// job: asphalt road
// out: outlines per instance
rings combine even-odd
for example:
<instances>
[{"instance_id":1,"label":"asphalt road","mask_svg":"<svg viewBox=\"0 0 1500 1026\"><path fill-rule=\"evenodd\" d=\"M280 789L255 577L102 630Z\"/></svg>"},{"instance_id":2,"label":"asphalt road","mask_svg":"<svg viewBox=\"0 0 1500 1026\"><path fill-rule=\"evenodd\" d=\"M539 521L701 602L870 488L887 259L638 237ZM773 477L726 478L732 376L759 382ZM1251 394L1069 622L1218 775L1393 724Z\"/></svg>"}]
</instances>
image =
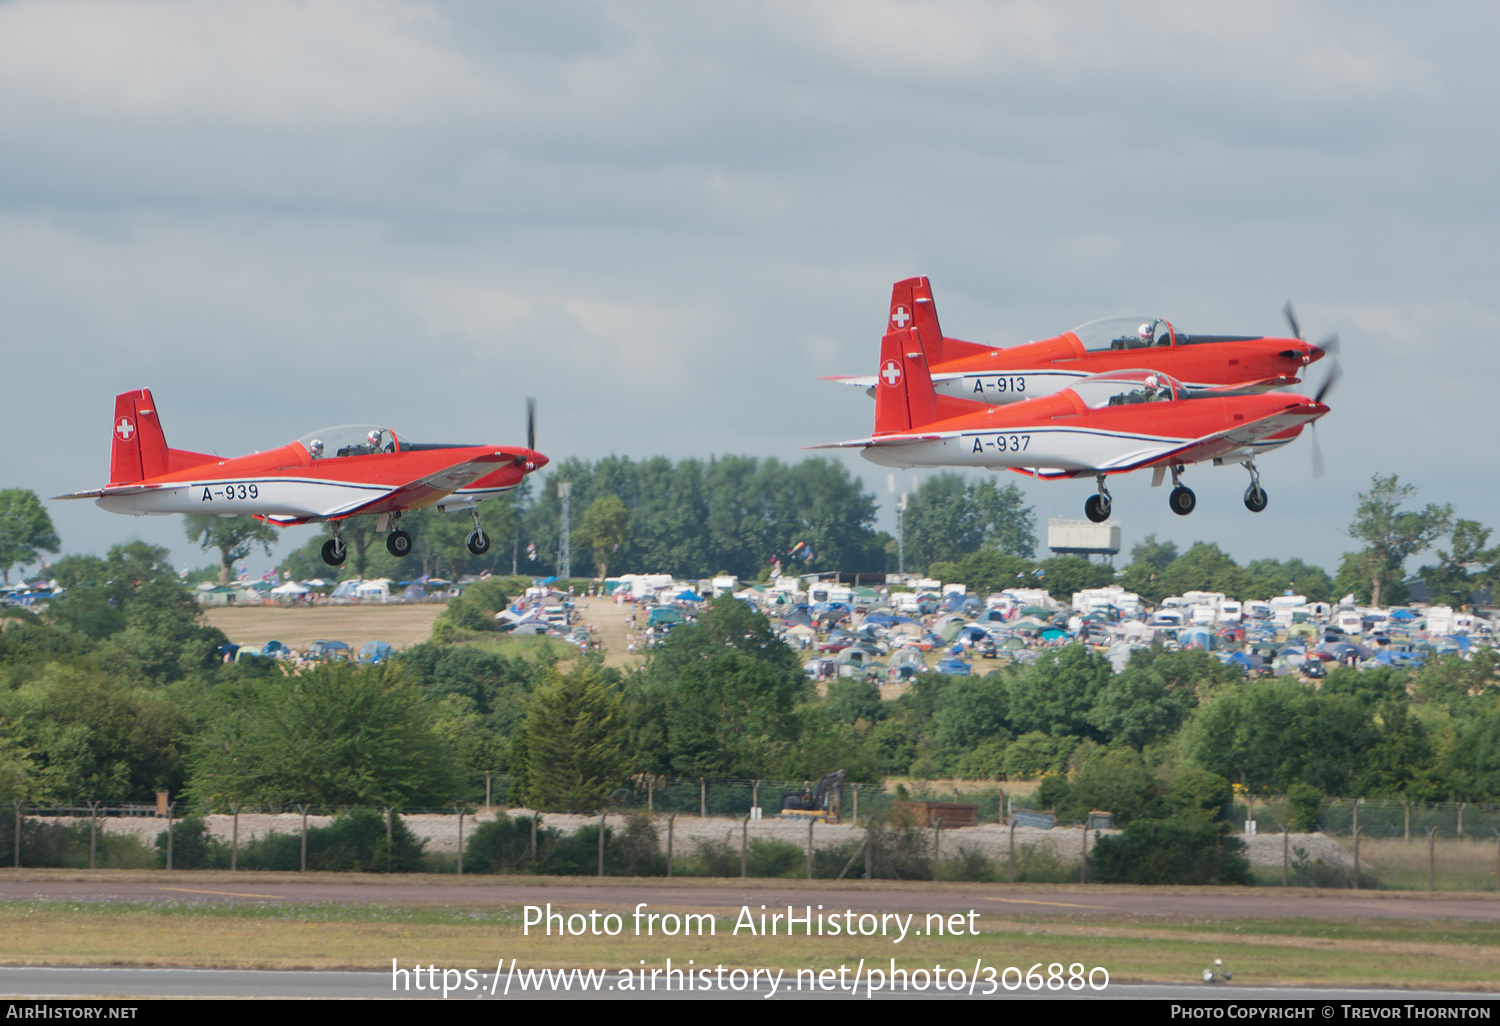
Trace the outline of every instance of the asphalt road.
<instances>
[{"instance_id":1,"label":"asphalt road","mask_svg":"<svg viewBox=\"0 0 1500 1026\"><path fill-rule=\"evenodd\" d=\"M393 991L390 973L350 971L290 971L35 967L0 967L0 999L127 998L446 999L442 991ZM1182 984L1111 984L1102 991L1043 993L999 991L987 1000L1070 1000L1131 999L1187 1001L1231 1001L1247 1004L1268 1000L1316 1003L1346 1001L1457 1001L1479 1005L1491 1005L1491 996L1462 992L1328 988L1248 987L1186 983ZM691 1000L750 999L850 999L849 990L795 990L788 977L773 996L765 981L743 990L622 992L605 983L603 989L581 990L575 983L564 989L552 984L522 987L522 974L483 974L474 990L457 989L445 996L448 1001L547 1000L616 1000L631 998ZM938 992L929 987L923 992L876 992L874 998L969 999L969 993ZM857 996L866 999L863 987Z\"/></svg>"},{"instance_id":2,"label":"asphalt road","mask_svg":"<svg viewBox=\"0 0 1500 1026\"><path fill-rule=\"evenodd\" d=\"M673 906L737 913L740 907L823 905L827 908L949 914L973 910L992 915L1130 915L1145 916L1442 919L1489 921L1500 919L1500 895L1429 895L1419 892L1282 891L1276 888L1195 890L1186 888L1082 887L1067 889L945 884L922 889L825 886L790 887L767 883L678 886L664 881L637 885L587 884L576 881L492 882L495 877L467 882L342 882L324 877L302 882L280 874L205 877L183 873L122 881L102 875L75 879L0 879L0 899L142 900L185 900L249 903L271 902L380 904L513 905L549 903L621 911L645 902L654 908Z\"/></svg>"}]
</instances>

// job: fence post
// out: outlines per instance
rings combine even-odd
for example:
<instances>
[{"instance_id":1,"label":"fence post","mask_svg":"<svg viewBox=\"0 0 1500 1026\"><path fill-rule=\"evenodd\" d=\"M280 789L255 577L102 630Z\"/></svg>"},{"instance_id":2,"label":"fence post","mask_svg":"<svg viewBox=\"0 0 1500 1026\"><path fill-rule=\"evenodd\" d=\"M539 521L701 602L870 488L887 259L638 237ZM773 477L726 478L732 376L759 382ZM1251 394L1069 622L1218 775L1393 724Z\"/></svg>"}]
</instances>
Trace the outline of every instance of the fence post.
<instances>
[{"instance_id":1,"label":"fence post","mask_svg":"<svg viewBox=\"0 0 1500 1026\"><path fill-rule=\"evenodd\" d=\"M297 806L302 816L300 862L300 872L306 873L307 869L307 829L308 807L306 804Z\"/></svg>"},{"instance_id":2,"label":"fence post","mask_svg":"<svg viewBox=\"0 0 1500 1026\"><path fill-rule=\"evenodd\" d=\"M873 880L873 847L870 842L871 840L871 827L867 825L866 830L864 849L864 878L867 880Z\"/></svg>"},{"instance_id":3,"label":"fence post","mask_svg":"<svg viewBox=\"0 0 1500 1026\"><path fill-rule=\"evenodd\" d=\"M1358 819L1358 813L1361 799L1355 798L1353 802L1352 818L1351 835L1357 839L1359 830Z\"/></svg>"},{"instance_id":4,"label":"fence post","mask_svg":"<svg viewBox=\"0 0 1500 1026\"><path fill-rule=\"evenodd\" d=\"M861 783L853 783L853 825L858 826L859 820L858 806Z\"/></svg>"},{"instance_id":5,"label":"fence post","mask_svg":"<svg viewBox=\"0 0 1500 1026\"><path fill-rule=\"evenodd\" d=\"M1086 816L1083 826L1082 841L1082 850L1080 870L1080 884L1086 883L1087 856L1088 850L1088 835L1091 823L1091 813Z\"/></svg>"},{"instance_id":6,"label":"fence post","mask_svg":"<svg viewBox=\"0 0 1500 1026\"><path fill-rule=\"evenodd\" d=\"M456 869L456 875L461 877L463 869L463 825L465 810L461 805L456 807L458 815L458 843Z\"/></svg>"},{"instance_id":7,"label":"fence post","mask_svg":"<svg viewBox=\"0 0 1500 1026\"><path fill-rule=\"evenodd\" d=\"M538 815L537 810L533 810L531 820L530 843L530 852L531 860L534 870L537 862L537 837Z\"/></svg>"},{"instance_id":8,"label":"fence post","mask_svg":"<svg viewBox=\"0 0 1500 1026\"><path fill-rule=\"evenodd\" d=\"M741 870L741 877L745 879L748 875L747 867L748 868L747 856L748 848L748 823L751 817L751 813L747 813L742 822Z\"/></svg>"},{"instance_id":9,"label":"fence post","mask_svg":"<svg viewBox=\"0 0 1500 1026\"><path fill-rule=\"evenodd\" d=\"M601 810L598 835L598 877L604 877L605 836L605 823L607 812L607 806Z\"/></svg>"},{"instance_id":10,"label":"fence post","mask_svg":"<svg viewBox=\"0 0 1500 1026\"><path fill-rule=\"evenodd\" d=\"M759 809L758 790L759 781L755 779L752 783L752 809Z\"/></svg>"},{"instance_id":11,"label":"fence post","mask_svg":"<svg viewBox=\"0 0 1500 1026\"><path fill-rule=\"evenodd\" d=\"M1354 870L1352 880L1352 889L1359 890L1359 849L1360 829L1356 826L1354 830Z\"/></svg>"},{"instance_id":12,"label":"fence post","mask_svg":"<svg viewBox=\"0 0 1500 1026\"><path fill-rule=\"evenodd\" d=\"M706 779L700 776L700 818L706 818Z\"/></svg>"},{"instance_id":13,"label":"fence post","mask_svg":"<svg viewBox=\"0 0 1500 1026\"><path fill-rule=\"evenodd\" d=\"M1463 815L1464 803L1457 803L1457 839L1461 841L1463 834Z\"/></svg>"},{"instance_id":14,"label":"fence post","mask_svg":"<svg viewBox=\"0 0 1500 1026\"><path fill-rule=\"evenodd\" d=\"M806 867L807 879L813 879L813 830L816 820L813 818L809 818L808 825L808 834L806 854Z\"/></svg>"},{"instance_id":15,"label":"fence post","mask_svg":"<svg viewBox=\"0 0 1500 1026\"><path fill-rule=\"evenodd\" d=\"M166 869L173 870L174 840L173 820L175 803L167 803L167 832Z\"/></svg>"},{"instance_id":16,"label":"fence post","mask_svg":"<svg viewBox=\"0 0 1500 1026\"><path fill-rule=\"evenodd\" d=\"M1015 833L1016 823L1012 815L1009 825L1009 851L1008 874L1008 882L1014 885L1015 879Z\"/></svg>"},{"instance_id":17,"label":"fence post","mask_svg":"<svg viewBox=\"0 0 1500 1026\"><path fill-rule=\"evenodd\" d=\"M675 817L675 813L669 814L668 831L667 856L667 878L673 877L673 848Z\"/></svg>"},{"instance_id":18,"label":"fence post","mask_svg":"<svg viewBox=\"0 0 1500 1026\"><path fill-rule=\"evenodd\" d=\"M15 816L14 843L14 867L19 869L21 865L21 851L22 803L14 800Z\"/></svg>"},{"instance_id":19,"label":"fence post","mask_svg":"<svg viewBox=\"0 0 1500 1026\"><path fill-rule=\"evenodd\" d=\"M940 834L943 820L939 817L934 823L934 844L933 867L933 878L934 882L938 882L940 878Z\"/></svg>"},{"instance_id":20,"label":"fence post","mask_svg":"<svg viewBox=\"0 0 1500 1026\"><path fill-rule=\"evenodd\" d=\"M97 810L98 802L91 800L88 804L90 811L90 860L89 867L91 870L96 868L96 856L97 848L96 844Z\"/></svg>"},{"instance_id":21,"label":"fence post","mask_svg":"<svg viewBox=\"0 0 1500 1026\"><path fill-rule=\"evenodd\" d=\"M649 775L647 779L648 791L648 813L654 812L654 777Z\"/></svg>"},{"instance_id":22,"label":"fence post","mask_svg":"<svg viewBox=\"0 0 1500 1026\"><path fill-rule=\"evenodd\" d=\"M1429 845L1429 877L1428 890L1432 892L1435 888L1435 843L1436 827L1428 827Z\"/></svg>"},{"instance_id":23,"label":"fence post","mask_svg":"<svg viewBox=\"0 0 1500 1026\"><path fill-rule=\"evenodd\" d=\"M492 771L487 769L486 774L485 805L487 808L492 806Z\"/></svg>"},{"instance_id":24,"label":"fence post","mask_svg":"<svg viewBox=\"0 0 1500 1026\"><path fill-rule=\"evenodd\" d=\"M1290 822L1285 822L1283 828L1283 887L1289 886L1289 834Z\"/></svg>"},{"instance_id":25,"label":"fence post","mask_svg":"<svg viewBox=\"0 0 1500 1026\"><path fill-rule=\"evenodd\" d=\"M239 803L234 803L231 807L233 816L232 827L231 860L231 871L237 871L238 835L238 827Z\"/></svg>"},{"instance_id":26,"label":"fence post","mask_svg":"<svg viewBox=\"0 0 1500 1026\"><path fill-rule=\"evenodd\" d=\"M1403 801L1404 811L1404 841L1409 844L1410 840L1410 801Z\"/></svg>"}]
</instances>

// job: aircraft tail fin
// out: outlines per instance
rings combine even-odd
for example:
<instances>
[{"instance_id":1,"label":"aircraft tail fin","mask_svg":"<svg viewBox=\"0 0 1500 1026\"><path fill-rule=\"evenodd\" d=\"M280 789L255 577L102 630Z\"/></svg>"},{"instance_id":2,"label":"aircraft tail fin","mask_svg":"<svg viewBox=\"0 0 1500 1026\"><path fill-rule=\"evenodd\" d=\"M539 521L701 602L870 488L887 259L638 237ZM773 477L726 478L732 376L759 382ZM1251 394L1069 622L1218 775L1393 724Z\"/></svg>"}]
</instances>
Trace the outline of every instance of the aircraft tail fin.
<instances>
[{"instance_id":1,"label":"aircraft tail fin","mask_svg":"<svg viewBox=\"0 0 1500 1026\"><path fill-rule=\"evenodd\" d=\"M910 327L920 332L930 365L940 365L946 362L991 351L992 347L944 336L941 329L929 280L925 275L896 282L893 286L886 332L897 331Z\"/></svg>"},{"instance_id":2,"label":"aircraft tail fin","mask_svg":"<svg viewBox=\"0 0 1500 1026\"><path fill-rule=\"evenodd\" d=\"M152 396L148 388L119 394L116 398L111 456L110 485L126 484L167 473L170 465L169 452Z\"/></svg>"},{"instance_id":3,"label":"aircraft tail fin","mask_svg":"<svg viewBox=\"0 0 1500 1026\"><path fill-rule=\"evenodd\" d=\"M938 419L936 396L919 331L909 327L903 330L892 330L883 337L876 389L875 435L915 430Z\"/></svg>"}]
</instances>

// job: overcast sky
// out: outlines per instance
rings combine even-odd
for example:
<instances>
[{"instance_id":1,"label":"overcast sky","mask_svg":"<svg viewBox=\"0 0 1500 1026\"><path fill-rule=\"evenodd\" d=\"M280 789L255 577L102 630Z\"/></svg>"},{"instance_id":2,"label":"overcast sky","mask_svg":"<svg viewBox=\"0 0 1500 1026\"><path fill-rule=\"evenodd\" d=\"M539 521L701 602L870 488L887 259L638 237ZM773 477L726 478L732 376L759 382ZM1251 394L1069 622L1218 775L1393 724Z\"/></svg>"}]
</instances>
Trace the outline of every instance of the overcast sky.
<instances>
[{"instance_id":1,"label":"overcast sky","mask_svg":"<svg viewBox=\"0 0 1500 1026\"><path fill-rule=\"evenodd\" d=\"M1163 315L1188 332L1282 332L1281 304L1293 298L1309 338L1341 333L1346 376L1319 431L1330 473L1314 482L1306 438L1261 460L1270 509L1248 514L1241 468L1189 467L1198 511L1177 519L1144 473L1111 482L1127 548L1145 535L1216 542L1240 559L1298 556L1336 569L1355 493L1386 472L1493 526L1496 353L1498 7L1482 4L899 3L895 2L638 3L166 2L0 2L0 326L9 438L0 484L50 495L104 484L114 394L152 387L171 445L232 455L274 446L325 424L378 420L419 439L513 443L521 438L524 396L540 401L539 448L553 457L749 454L798 461L805 445L868 434L874 404L819 375L874 372L891 281L929 274L946 334L1008 346L1114 313ZM49 505L67 552L102 552L131 536L172 547L177 565L210 561L184 539L180 518L117 517L83 501ZM1092 482L1033 483L1012 474L1040 516L1079 516ZM891 526L887 471L843 454L882 500L882 526Z\"/></svg>"}]
</instances>

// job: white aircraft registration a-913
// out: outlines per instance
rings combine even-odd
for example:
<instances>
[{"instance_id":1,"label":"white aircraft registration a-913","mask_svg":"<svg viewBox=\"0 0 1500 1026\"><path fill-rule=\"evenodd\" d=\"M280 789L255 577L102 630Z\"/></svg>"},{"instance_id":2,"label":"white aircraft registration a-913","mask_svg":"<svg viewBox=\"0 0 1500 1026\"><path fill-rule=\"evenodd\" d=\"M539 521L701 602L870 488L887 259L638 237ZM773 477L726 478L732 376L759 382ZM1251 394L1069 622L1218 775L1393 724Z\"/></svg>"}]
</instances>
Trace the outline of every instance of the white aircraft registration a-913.
<instances>
[{"instance_id":1,"label":"white aircraft registration a-913","mask_svg":"<svg viewBox=\"0 0 1500 1026\"><path fill-rule=\"evenodd\" d=\"M412 443L384 426L348 425L311 433L276 449L231 459L167 447L156 404L147 388L117 395L112 431L110 481L104 488L65 495L58 499L95 498L98 505L111 512L133 515L208 513L224 516L250 515L279 526L329 521L334 535L322 548L323 559L332 566L343 563L348 552L340 533L340 522L355 515L376 515L390 553L401 558L411 551L412 538L398 526L402 513L426 507L469 512L475 526L467 541L471 553L483 554L491 544L479 521L477 502L516 487L526 475L547 464L548 458L534 450L534 406L528 401L527 447Z\"/></svg>"}]
</instances>

